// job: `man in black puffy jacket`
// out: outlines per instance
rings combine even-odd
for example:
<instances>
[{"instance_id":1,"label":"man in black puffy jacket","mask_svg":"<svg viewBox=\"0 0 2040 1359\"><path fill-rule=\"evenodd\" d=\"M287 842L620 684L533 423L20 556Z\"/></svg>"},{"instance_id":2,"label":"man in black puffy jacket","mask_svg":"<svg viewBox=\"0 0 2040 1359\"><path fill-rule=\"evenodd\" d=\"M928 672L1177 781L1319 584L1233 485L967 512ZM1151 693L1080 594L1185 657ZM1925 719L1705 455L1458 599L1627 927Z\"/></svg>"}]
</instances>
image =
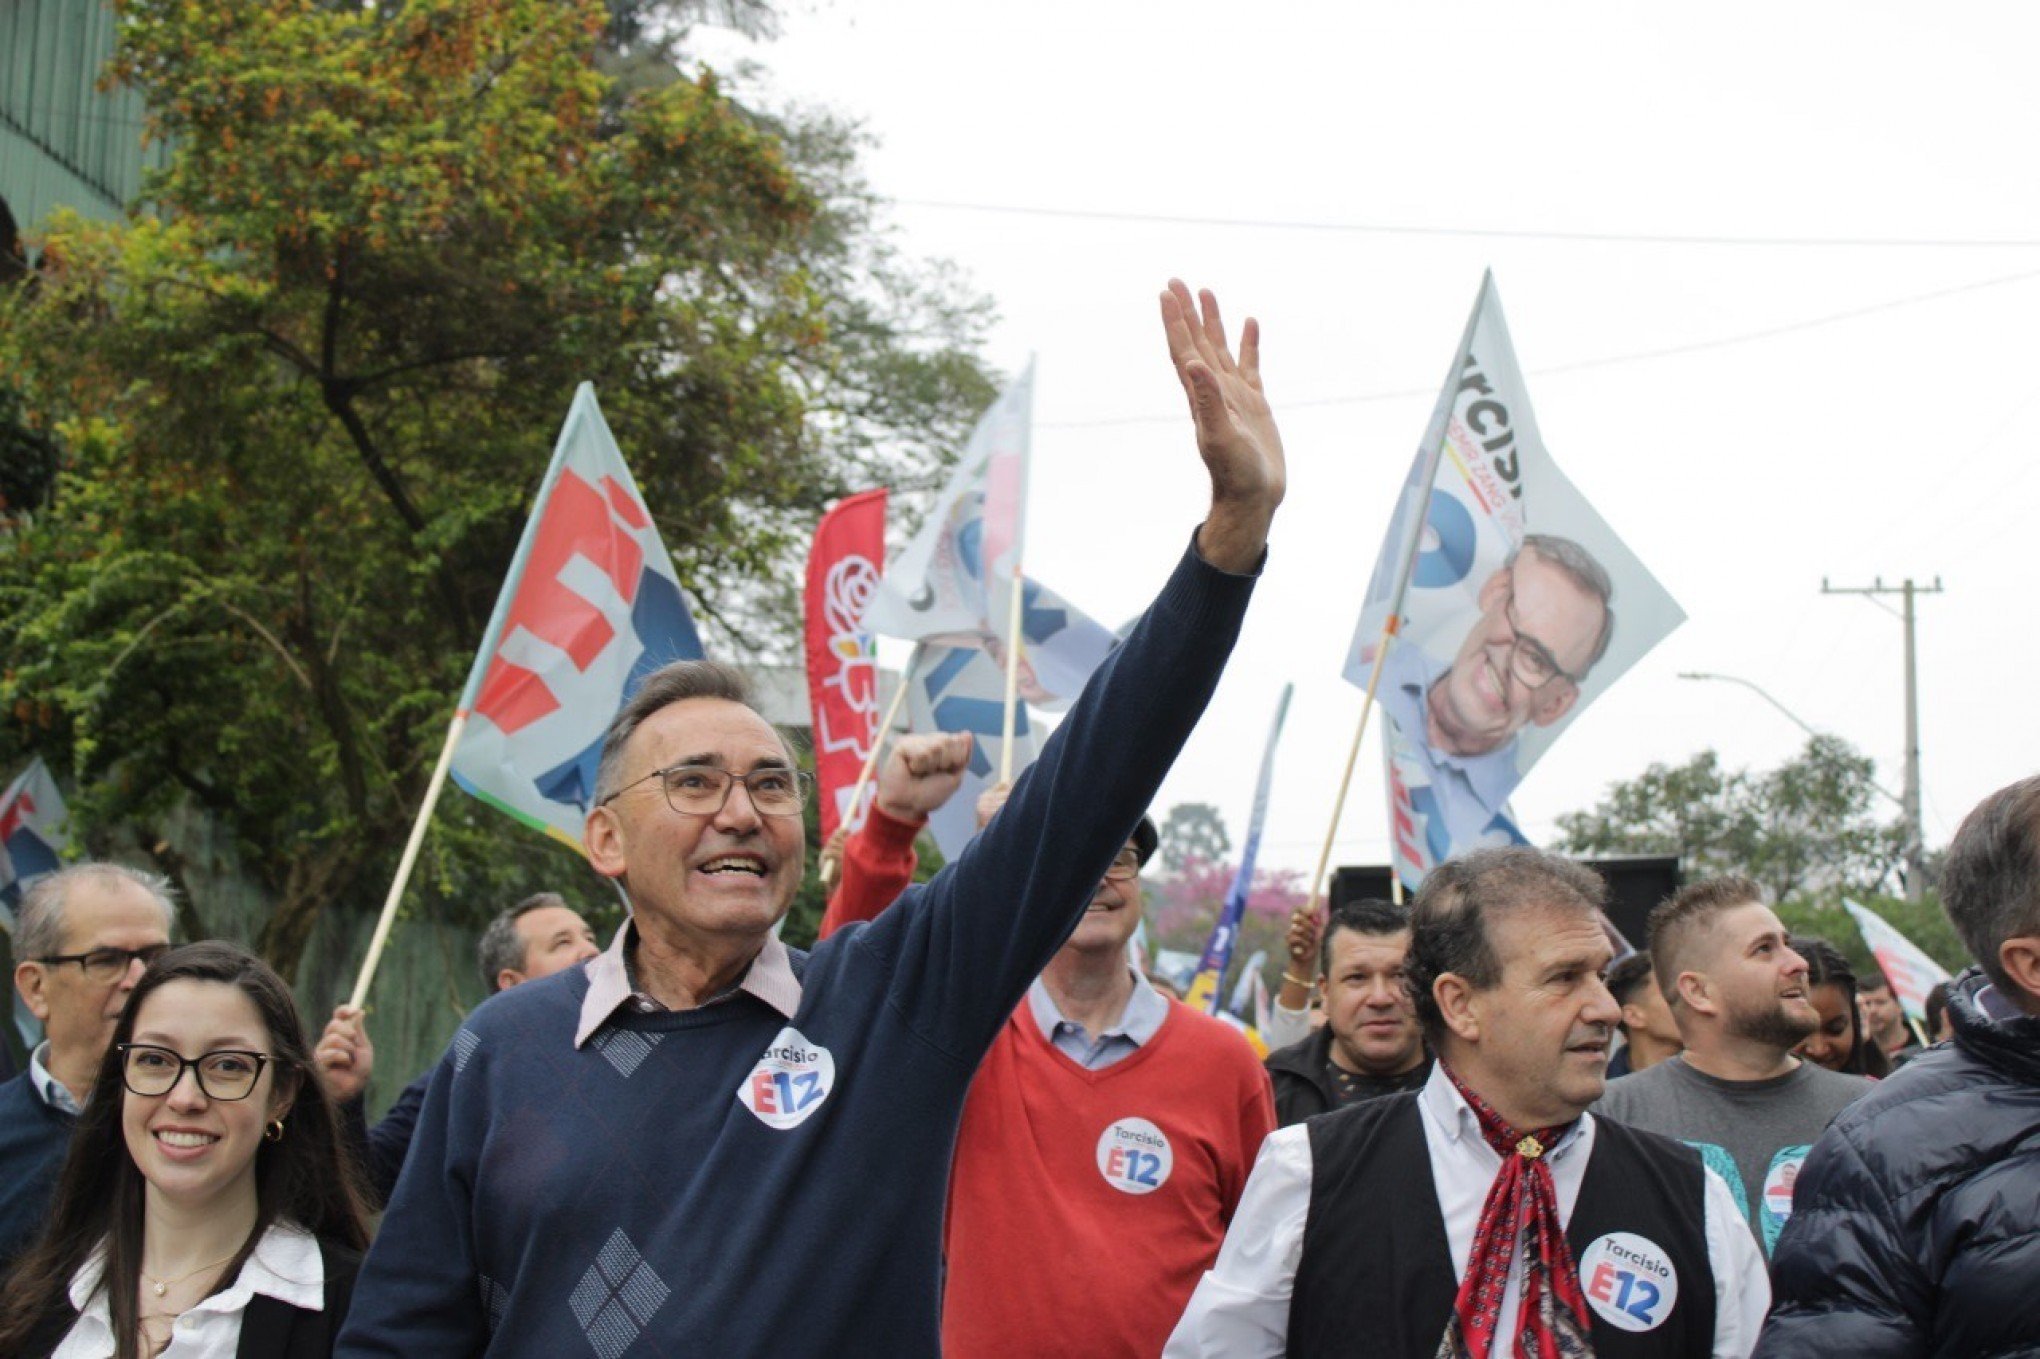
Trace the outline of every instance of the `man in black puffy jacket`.
<instances>
[{"instance_id":1,"label":"man in black puffy jacket","mask_svg":"<svg viewBox=\"0 0 2040 1359\"><path fill-rule=\"evenodd\" d=\"M2040 778L2030 778L1991 795L1967 817L1950 847L1942 884L1944 908L1979 964L1956 979L1948 1002L1955 1038L1920 1055L1835 1119L1814 1147L1796 1182L1795 1209L1773 1257L1775 1307L1756 1352L1763 1357L1848 1354L1852 1359L2040 1353L2040 1142Z\"/></svg>"}]
</instances>

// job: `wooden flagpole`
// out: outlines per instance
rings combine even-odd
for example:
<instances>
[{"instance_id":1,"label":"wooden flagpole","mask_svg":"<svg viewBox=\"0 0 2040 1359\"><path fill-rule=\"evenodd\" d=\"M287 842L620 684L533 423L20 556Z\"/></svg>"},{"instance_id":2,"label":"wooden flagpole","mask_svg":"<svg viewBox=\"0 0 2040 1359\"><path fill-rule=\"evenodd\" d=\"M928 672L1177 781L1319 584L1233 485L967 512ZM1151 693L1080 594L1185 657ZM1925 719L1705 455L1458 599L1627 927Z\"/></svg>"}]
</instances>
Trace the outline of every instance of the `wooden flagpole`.
<instances>
[{"instance_id":1,"label":"wooden flagpole","mask_svg":"<svg viewBox=\"0 0 2040 1359\"><path fill-rule=\"evenodd\" d=\"M1398 631L1398 614L1391 611L1374 660L1355 732L1346 757L1329 827L1313 873L1307 907L1314 917L1323 899L1323 883L1355 767L1374 702L1385 659ZM1393 870L1393 850L1391 850L1391 881L1399 899L1399 877Z\"/></svg>"},{"instance_id":2,"label":"wooden flagpole","mask_svg":"<svg viewBox=\"0 0 2040 1359\"><path fill-rule=\"evenodd\" d=\"M407 883L416 861L426 830L447 777L454 751L467 721L467 713L463 711L455 715L400 861L395 878L387 896L349 1002L354 1008L362 1006L371 985Z\"/></svg>"},{"instance_id":3,"label":"wooden flagpole","mask_svg":"<svg viewBox=\"0 0 2040 1359\"><path fill-rule=\"evenodd\" d=\"M1018 674L1021 646L1023 579L1017 563L1010 579L1002 743L999 771L999 783L1010 783L1018 698Z\"/></svg>"},{"instance_id":4,"label":"wooden flagpole","mask_svg":"<svg viewBox=\"0 0 2040 1359\"><path fill-rule=\"evenodd\" d=\"M901 681L885 714L873 732L872 747L853 787L853 794L847 804L848 814L854 816L860 804L865 789L874 776L877 764L884 750L886 737L896 720L901 705L908 691L912 676L911 667L908 672L902 674ZM825 863L818 875L825 890L831 888L838 871L834 860Z\"/></svg>"}]
</instances>

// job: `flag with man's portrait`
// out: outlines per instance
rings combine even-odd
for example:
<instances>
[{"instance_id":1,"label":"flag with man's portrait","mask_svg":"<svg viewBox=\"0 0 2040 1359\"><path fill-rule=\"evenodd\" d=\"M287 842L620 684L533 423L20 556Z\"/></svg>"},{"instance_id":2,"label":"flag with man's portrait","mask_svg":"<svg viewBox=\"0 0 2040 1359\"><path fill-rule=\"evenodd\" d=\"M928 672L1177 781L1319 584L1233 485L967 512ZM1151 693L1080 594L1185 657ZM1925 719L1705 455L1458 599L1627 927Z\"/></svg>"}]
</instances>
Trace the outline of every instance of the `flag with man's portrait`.
<instances>
[{"instance_id":1,"label":"flag with man's portrait","mask_svg":"<svg viewBox=\"0 0 2040 1359\"><path fill-rule=\"evenodd\" d=\"M1676 603L1554 462L1541 437L1491 274L1482 286L1388 527L1349 650L1344 677L1364 689L1374 674L1377 650L1387 641L1374 696L1386 717L1384 743L1393 848L1398 874L1412 888L1440 861L1476 847L1524 842L1508 800L1537 760L1577 714L1684 619ZM1609 450L1610 476L1648 460L1649 448Z\"/></svg>"}]
</instances>

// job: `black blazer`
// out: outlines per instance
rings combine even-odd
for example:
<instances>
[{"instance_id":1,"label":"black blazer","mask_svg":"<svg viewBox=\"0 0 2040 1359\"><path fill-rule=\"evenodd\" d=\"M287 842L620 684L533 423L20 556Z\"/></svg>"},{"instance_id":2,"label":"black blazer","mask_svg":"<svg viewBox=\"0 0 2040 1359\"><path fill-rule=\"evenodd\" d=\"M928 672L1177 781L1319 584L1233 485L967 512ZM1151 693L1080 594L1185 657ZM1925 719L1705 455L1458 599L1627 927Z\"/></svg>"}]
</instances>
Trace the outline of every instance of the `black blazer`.
<instances>
[{"instance_id":1,"label":"black blazer","mask_svg":"<svg viewBox=\"0 0 2040 1359\"><path fill-rule=\"evenodd\" d=\"M244 1312L236 1359L330 1359L347 1312L362 1255L333 1240L321 1238L319 1244L326 1275L323 1310L315 1312L299 1308L262 1294L253 1296ZM48 1359L80 1315L64 1294L46 1314L26 1344L22 1359Z\"/></svg>"}]
</instances>

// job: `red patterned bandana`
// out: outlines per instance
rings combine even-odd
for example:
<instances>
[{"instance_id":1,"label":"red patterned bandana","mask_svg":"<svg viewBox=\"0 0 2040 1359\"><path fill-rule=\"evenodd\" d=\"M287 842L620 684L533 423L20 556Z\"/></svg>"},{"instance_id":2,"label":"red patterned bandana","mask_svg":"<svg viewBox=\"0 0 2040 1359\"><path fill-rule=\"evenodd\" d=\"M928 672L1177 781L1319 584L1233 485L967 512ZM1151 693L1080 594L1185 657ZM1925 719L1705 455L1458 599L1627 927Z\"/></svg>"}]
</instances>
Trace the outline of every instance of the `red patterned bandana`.
<instances>
[{"instance_id":1,"label":"red patterned bandana","mask_svg":"<svg viewBox=\"0 0 2040 1359\"><path fill-rule=\"evenodd\" d=\"M1436 1359L1488 1359L1503 1321L1500 1315L1511 1264L1519 1249L1524 1253L1525 1271L1512 1353L1516 1359L1591 1359L1590 1320L1573 1253L1563 1232L1552 1173L1544 1157L1571 1125L1563 1125L1523 1134L1510 1127L1493 1109L1440 1061L1440 1067L1472 1109L1484 1139L1503 1159L1483 1207L1465 1273Z\"/></svg>"}]
</instances>

